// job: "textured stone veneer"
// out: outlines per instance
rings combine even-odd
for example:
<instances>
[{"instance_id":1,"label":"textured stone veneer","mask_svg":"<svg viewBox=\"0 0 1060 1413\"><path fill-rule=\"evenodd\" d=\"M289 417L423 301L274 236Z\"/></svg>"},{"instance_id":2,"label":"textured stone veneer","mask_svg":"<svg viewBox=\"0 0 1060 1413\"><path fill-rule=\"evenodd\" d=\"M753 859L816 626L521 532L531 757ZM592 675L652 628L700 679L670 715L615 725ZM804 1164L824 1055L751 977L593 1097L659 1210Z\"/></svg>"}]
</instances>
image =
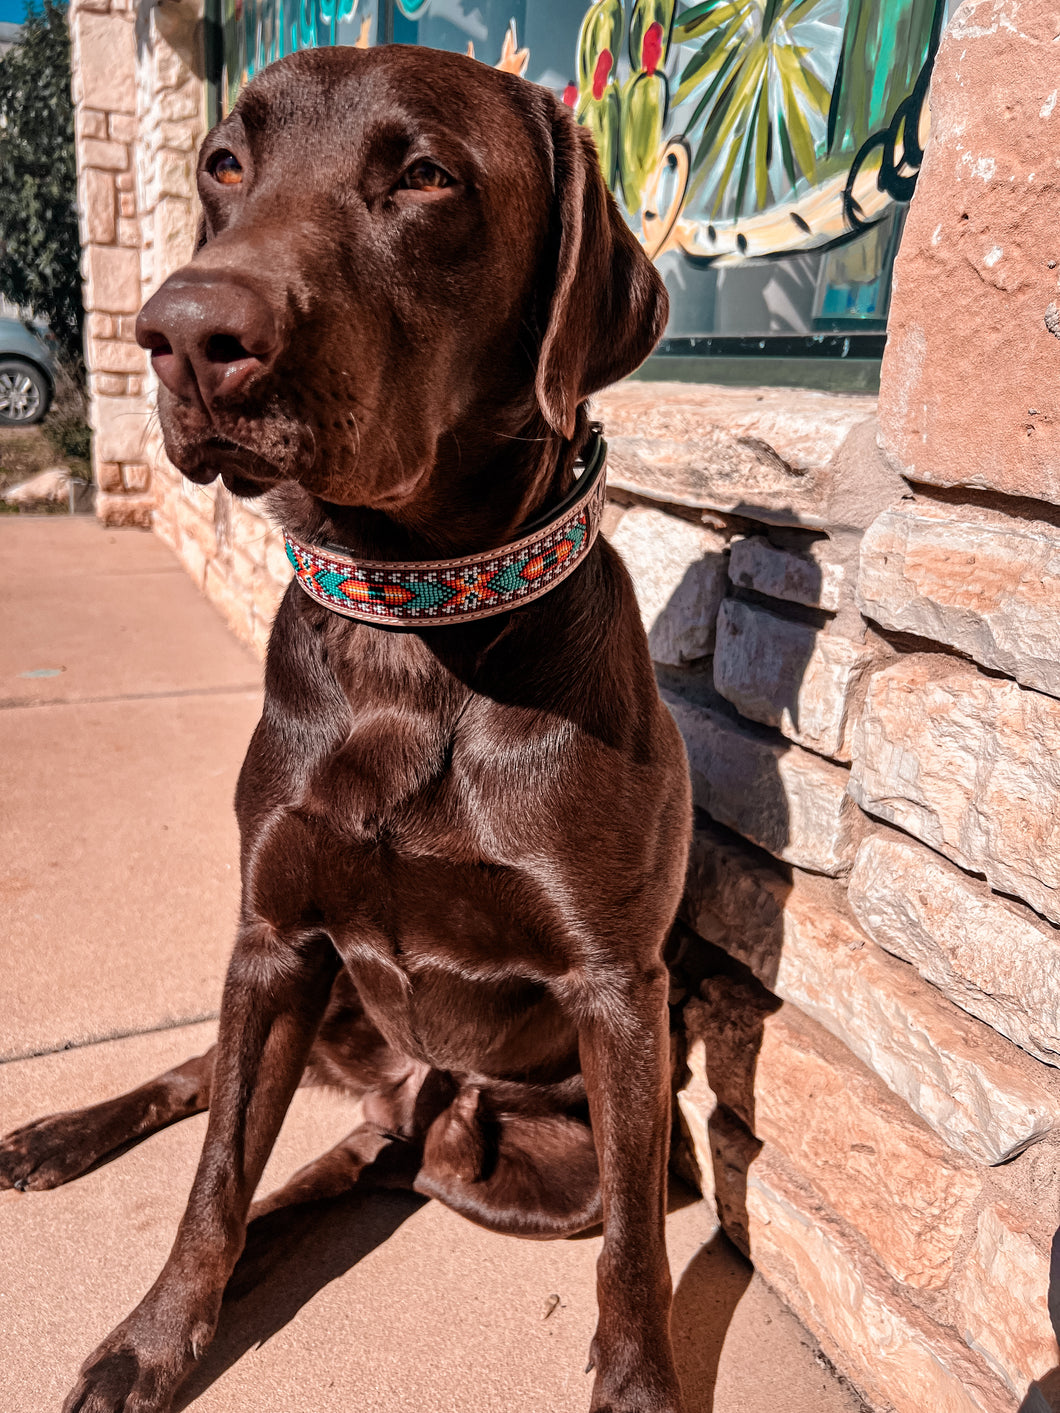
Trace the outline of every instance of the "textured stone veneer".
<instances>
[{"instance_id":1,"label":"textured stone veneer","mask_svg":"<svg viewBox=\"0 0 1060 1413\"><path fill-rule=\"evenodd\" d=\"M237 502L221 487L198 488L183 480L165 457L155 411L155 385L146 357L134 340L135 315L145 298L192 255L198 216L194 176L197 149L206 130L202 53L202 0L162 0L158 5L135 5L132 0L71 0L70 16L75 72L74 86L85 301L87 317L86 347L99 515L106 523L151 526L170 545L239 635L263 654L273 615L290 575L279 534L256 505Z\"/></svg>"},{"instance_id":2,"label":"textured stone veneer","mask_svg":"<svg viewBox=\"0 0 1060 1413\"><path fill-rule=\"evenodd\" d=\"M680 1110L702 1186L725 1226L873 1408L891 1413L1040 1413L1047 1399L1035 1386L1059 1360L1048 1312L1050 1242L1060 1219L1060 493L1057 404L1060 375L1060 249L1056 246L1059 0L972 0L955 14L938 59L931 103L934 131L900 253L879 410L871 397L628 382L596 400L612 450L607 531L628 562L666 698L688 742L698 826L673 968L688 1057ZM101 515L110 522L152 523L240 636L262 651L289 572L277 531L256 505L183 483L166 461L150 414L154 388L131 332L138 302L190 254L195 226L192 155L205 125L195 11L175 0L135 17L128 0L73 0L77 119L92 401Z\"/></svg>"},{"instance_id":3,"label":"textured stone veneer","mask_svg":"<svg viewBox=\"0 0 1060 1413\"><path fill-rule=\"evenodd\" d=\"M914 479L940 486L980 487L1055 502L1060 501L1060 427L1055 394L1060 376L1060 232L1055 216L1060 202L1058 71L1044 56L1055 52L1060 12L1053 0L967 0L951 20L942 42L930 99L932 134L896 266L879 414L882 439Z\"/></svg>"},{"instance_id":4,"label":"textured stone veneer","mask_svg":"<svg viewBox=\"0 0 1060 1413\"><path fill-rule=\"evenodd\" d=\"M146 358L134 341L134 324L141 298L145 236L143 203L137 188L137 162L141 120L137 71L136 6L133 0L74 0L70 12L83 276L94 471L99 490L99 513L108 523L149 525L152 505L145 435L149 410Z\"/></svg>"}]
</instances>

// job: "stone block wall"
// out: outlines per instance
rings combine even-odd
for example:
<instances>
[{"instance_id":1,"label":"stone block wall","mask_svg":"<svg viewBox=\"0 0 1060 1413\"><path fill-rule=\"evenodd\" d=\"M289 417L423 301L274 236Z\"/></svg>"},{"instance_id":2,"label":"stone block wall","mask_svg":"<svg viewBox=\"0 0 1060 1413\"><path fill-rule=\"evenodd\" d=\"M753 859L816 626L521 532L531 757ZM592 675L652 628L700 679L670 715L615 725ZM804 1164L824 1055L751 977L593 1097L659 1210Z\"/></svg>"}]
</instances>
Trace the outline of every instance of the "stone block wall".
<instances>
[{"instance_id":1,"label":"stone block wall","mask_svg":"<svg viewBox=\"0 0 1060 1413\"><path fill-rule=\"evenodd\" d=\"M726 1231L788 1302L872 1408L900 1412L1011 1413L1058 1361L1047 1305L1050 1245L1060 1214L1060 1055L1055 1048L1060 990L1060 911L1051 914L1046 843L1059 815L1043 797L1054 773L1044 732L1060 700L973 666L943 627L949 602L970 655L998 614L989 586L1022 585L1039 618L1060 610L1060 577L1048 588L1041 534L1022 521L1023 560L994 558L952 536L977 534L987 512L919 505L899 464L881 450L874 400L814 393L627 385L608 394L603 411L613 450L610 534L631 568L664 693L687 741L698 818L689 881L674 944L674 1004L686 1054L680 1109L704 1192L714 1200ZM1044 624L1020 642L1020 667L1048 673Z\"/></svg>"},{"instance_id":2,"label":"stone block wall","mask_svg":"<svg viewBox=\"0 0 1060 1413\"><path fill-rule=\"evenodd\" d=\"M791 1305L872 1408L900 1413L1044 1413L1060 1404L1050 1256L1060 1216L1060 497L1053 452L1060 370L1055 138L1057 4L973 0L955 14L936 64L930 145L896 267L894 305L878 410L867 399L636 385L610 393L604 417L615 451L612 487L628 504L612 533L638 582L650 644L689 753L698 816L693 856L675 947L673 997L687 1054L680 1108L701 1180L729 1234Z\"/></svg>"},{"instance_id":3,"label":"stone block wall","mask_svg":"<svg viewBox=\"0 0 1060 1413\"><path fill-rule=\"evenodd\" d=\"M614 454L609 531L633 574L664 693L687 741L698 818L688 886L674 941L674 1005L686 1055L680 1109L704 1192L715 1201L725 1230L790 1304L872 1408L900 1413L1013 1413L1047 1388L1059 1357L1048 1310L1051 1241L1060 1218L1060 1060L1060 683L1060 576L1059 523L1051 512L930 499L879 446L880 428L871 399L771 391L696 390L697 417L675 433L687 389L629 384L603 399Z\"/></svg>"},{"instance_id":4,"label":"stone block wall","mask_svg":"<svg viewBox=\"0 0 1060 1413\"><path fill-rule=\"evenodd\" d=\"M98 514L108 524L149 526L166 541L241 638L263 655L271 622L290 573L279 534L258 506L237 501L221 486L198 488L183 480L166 458L155 412L156 385L146 356L134 340L135 315L143 302L169 274L192 257L198 216L195 182L196 152L206 129L201 0L161 0L155 5L126 0L73 0L70 6L86 318L86 345Z\"/></svg>"},{"instance_id":5,"label":"stone block wall","mask_svg":"<svg viewBox=\"0 0 1060 1413\"><path fill-rule=\"evenodd\" d=\"M687 741L698 818L688 888L673 939L673 1002L683 1046L680 1107L701 1182L727 1229L874 1409L889 1413L1046 1413L1060 1380L1049 1310L1051 1243L1060 1218L1060 494L1053 452L1060 381L1060 252L1055 248L1057 0L969 0L952 21L936 66L931 141L900 254L881 397L629 382L597 400L611 448L608 532L631 568L662 687ZM74 0L72 7L91 387L101 514L112 523L151 523L243 639L261 651L289 573L277 530L256 505L184 483L166 460L150 413L155 393L131 329L139 301L191 254L196 220L192 154L204 128L200 33L185 0L132 11L131 0Z\"/></svg>"}]
</instances>

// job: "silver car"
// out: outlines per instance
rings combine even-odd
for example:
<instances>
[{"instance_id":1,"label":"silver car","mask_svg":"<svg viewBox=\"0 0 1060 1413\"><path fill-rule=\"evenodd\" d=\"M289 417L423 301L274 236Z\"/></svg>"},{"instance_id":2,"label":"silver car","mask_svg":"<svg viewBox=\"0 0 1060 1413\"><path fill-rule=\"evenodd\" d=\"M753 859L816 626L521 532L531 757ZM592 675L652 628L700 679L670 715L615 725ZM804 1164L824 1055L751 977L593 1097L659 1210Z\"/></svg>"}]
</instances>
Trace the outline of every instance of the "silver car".
<instances>
[{"instance_id":1,"label":"silver car","mask_svg":"<svg viewBox=\"0 0 1060 1413\"><path fill-rule=\"evenodd\" d=\"M55 379L54 338L44 330L29 322L0 316L0 426L29 425L39 421L45 416L52 399Z\"/></svg>"}]
</instances>

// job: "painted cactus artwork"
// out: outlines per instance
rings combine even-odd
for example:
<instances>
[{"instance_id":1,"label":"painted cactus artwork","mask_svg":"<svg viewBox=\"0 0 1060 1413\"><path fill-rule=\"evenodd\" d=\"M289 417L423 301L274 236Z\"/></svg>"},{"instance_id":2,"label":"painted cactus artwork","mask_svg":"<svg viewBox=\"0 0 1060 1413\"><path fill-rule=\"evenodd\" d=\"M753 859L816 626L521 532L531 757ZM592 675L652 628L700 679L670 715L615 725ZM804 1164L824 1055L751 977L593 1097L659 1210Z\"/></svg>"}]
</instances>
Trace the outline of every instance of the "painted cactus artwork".
<instances>
[{"instance_id":1,"label":"painted cactus artwork","mask_svg":"<svg viewBox=\"0 0 1060 1413\"><path fill-rule=\"evenodd\" d=\"M216 0L222 42L221 107L230 107L242 83L272 60L300 48L341 43L365 46L393 39L461 50L553 88L594 136L606 180L651 256L684 255L687 275L674 276L690 330L846 327L850 320L881 323L885 310L892 224L886 219L912 194L928 131L927 86L949 0L596 0L585 9L584 0ZM799 312L779 315L746 285L730 296L705 278L705 271L827 251L859 237L863 258L837 266L838 251L817 257L816 295L798 294ZM740 301L746 316L721 313L724 299Z\"/></svg>"},{"instance_id":2,"label":"painted cactus artwork","mask_svg":"<svg viewBox=\"0 0 1060 1413\"><path fill-rule=\"evenodd\" d=\"M944 19L945 0L706 0L681 8L666 0L597 0L583 19L578 40L577 80L565 97L596 139L605 175L655 257L670 248L713 261L728 262L822 248L862 231L911 194L926 138L928 77Z\"/></svg>"},{"instance_id":3,"label":"painted cactus artwork","mask_svg":"<svg viewBox=\"0 0 1060 1413\"><path fill-rule=\"evenodd\" d=\"M342 43L365 47L376 42L376 0L218 0L222 47L221 106L225 112L231 107L243 85L256 73L275 60L303 49Z\"/></svg>"},{"instance_id":4,"label":"painted cactus artwork","mask_svg":"<svg viewBox=\"0 0 1060 1413\"><path fill-rule=\"evenodd\" d=\"M578 85L569 87L564 96L594 136L608 185L623 196L629 210L639 210L645 185L658 164L663 147L668 104L668 82L660 69L667 57L675 7L673 0L638 4L630 18L628 40L630 73L620 82L616 60L627 26L621 0L598 0L584 17L579 38Z\"/></svg>"}]
</instances>

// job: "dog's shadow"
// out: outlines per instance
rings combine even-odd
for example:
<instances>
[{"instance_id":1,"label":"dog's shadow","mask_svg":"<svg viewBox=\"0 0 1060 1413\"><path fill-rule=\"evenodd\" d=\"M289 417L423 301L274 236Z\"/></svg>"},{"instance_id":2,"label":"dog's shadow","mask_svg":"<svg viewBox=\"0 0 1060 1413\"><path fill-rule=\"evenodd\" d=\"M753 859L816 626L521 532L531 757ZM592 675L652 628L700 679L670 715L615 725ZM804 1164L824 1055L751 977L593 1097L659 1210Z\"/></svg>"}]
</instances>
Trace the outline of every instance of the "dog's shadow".
<instances>
[{"instance_id":1,"label":"dog's shadow","mask_svg":"<svg viewBox=\"0 0 1060 1413\"><path fill-rule=\"evenodd\" d=\"M282 1209L251 1225L247 1245L226 1290L217 1332L210 1348L184 1384L174 1404L174 1413L182 1413L244 1356L282 1330L314 1296L380 1246L428 1200L404 1191L376 1189L339 1198ZM728 1326L753 1273L750 1265L720 1232L697 1252L683 1273L675 1291L672 1323L676 1361L689 1413L711 1413L720 1357ZM669 1210L673 1212L698 1198L680 1182L671 1183ZM573 1240L600 1234L599 1226Z\"/></svg>"},{"instance_id":2,"label":"dog's shadow","mask_svg":"<svg viewBox=\"0 0 1060 1413\"><path fill-rule=\"evenodd\" d=\"M722 1352L728 1330L738 1306L752 1279L754 1268L720 1230L698 1250L682 1274L675 1290L671 1322L675 1361L688 1413L712 1413Z\"/></svg>"},{"instance_id":3,"label":"dog's shadow","mask_svg":"<svg viewBox=\"0 0 1060 1413\"><path fill-rule=\"evenodd\" d=\"M412 1193L379 1189L365 1193L282 1209L254 1223L248 1231L247 1244L227 1288L216 1335L208 1351L182 1387L174 1405L174 1413L181 1413L250 1350L263 1344L285 1327L320 1290L342 1276L385 1241L428 1200Z\"/></svg>"}]
</instances>

